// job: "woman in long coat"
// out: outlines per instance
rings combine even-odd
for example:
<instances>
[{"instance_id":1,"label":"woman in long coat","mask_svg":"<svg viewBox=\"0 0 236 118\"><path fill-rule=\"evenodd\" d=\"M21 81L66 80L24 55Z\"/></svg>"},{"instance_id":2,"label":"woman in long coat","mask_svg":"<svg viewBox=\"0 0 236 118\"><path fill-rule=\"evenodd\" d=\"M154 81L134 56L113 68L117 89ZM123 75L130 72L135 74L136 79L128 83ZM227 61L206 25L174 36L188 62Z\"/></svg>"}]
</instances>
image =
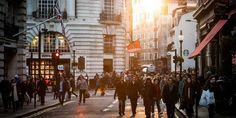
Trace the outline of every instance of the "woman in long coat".
<instances>
[{"instance_id":1,"label":"woman in long coat","mask_svg":"<svg viewBox=\"0 0 236 118\"><path fill-rule=\"evenodd\" d=\"M193 115L194 111L193 110L194 102L195 94L194 96L195 91L193 83L190 75L188 75L187 79L184 86L183 96L185 107L186 113L189 118L191 118Z\"/></svg>"}]
</instances>

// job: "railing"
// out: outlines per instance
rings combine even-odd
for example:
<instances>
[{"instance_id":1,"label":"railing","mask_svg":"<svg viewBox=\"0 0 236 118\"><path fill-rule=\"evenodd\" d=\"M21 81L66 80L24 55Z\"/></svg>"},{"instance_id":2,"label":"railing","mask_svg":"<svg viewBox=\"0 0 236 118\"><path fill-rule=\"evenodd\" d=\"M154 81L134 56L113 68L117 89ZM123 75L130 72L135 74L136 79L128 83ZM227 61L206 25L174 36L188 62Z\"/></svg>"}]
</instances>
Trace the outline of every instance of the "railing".
<instances>
[{"instance_id":1,"label":"railing","mask_svg":"<svg viewBox=\"0 0 236 118\"><path fill-rule=\"evenodd\" d=\"M119 24L123 21L122 20L121 14L109 13L102 12L101 14L100 12L100 23L105 24Z\"/></svg>"}]
</instances>

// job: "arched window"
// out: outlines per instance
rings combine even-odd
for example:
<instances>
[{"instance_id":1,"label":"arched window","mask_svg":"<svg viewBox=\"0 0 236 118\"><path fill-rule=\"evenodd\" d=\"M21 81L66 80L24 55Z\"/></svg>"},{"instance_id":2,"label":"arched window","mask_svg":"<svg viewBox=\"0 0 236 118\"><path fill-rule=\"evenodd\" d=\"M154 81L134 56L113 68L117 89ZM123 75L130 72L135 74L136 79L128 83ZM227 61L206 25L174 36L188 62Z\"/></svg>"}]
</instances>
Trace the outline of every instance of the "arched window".
<instances>
[{"instance_id":1,"label":"arched window","mask_svg":"<svg viewBox=\"0 0 236 118\"><path fill-rule=\"evenodd\" d=\"M66 37L64 37L61 33L55 32L45 32L47 33L43 33L41 36L42 39L41 40L42 47L41 47L43 50L43 52L54 52L58 49L61 52L70 52L69 45L67 40ZM30 46L30 52L38 52L38 36L37 36L33 38Z\"/></svg>"}]
</instances>

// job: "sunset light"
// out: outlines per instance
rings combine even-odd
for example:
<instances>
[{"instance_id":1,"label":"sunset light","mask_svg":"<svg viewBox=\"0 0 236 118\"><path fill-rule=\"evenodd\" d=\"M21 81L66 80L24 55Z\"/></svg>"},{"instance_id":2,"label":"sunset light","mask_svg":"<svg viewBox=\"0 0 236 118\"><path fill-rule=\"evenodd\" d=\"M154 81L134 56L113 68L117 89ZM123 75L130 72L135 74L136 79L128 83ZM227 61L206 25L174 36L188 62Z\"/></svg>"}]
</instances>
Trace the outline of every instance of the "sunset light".
<instances>
[{"instance_id":1,"label":"sunset light","mask_svg":"<svg viewBox=\"0 0 236 118\"><path fill-rule=\"evenodd\" d=\"M162 4L162 1L161 3L162 0L144 0L144 4L142 5L144 5L144 9L148 12L154 12L152 13L159 12L160 12Z\"/></svg>"}]
</instances>

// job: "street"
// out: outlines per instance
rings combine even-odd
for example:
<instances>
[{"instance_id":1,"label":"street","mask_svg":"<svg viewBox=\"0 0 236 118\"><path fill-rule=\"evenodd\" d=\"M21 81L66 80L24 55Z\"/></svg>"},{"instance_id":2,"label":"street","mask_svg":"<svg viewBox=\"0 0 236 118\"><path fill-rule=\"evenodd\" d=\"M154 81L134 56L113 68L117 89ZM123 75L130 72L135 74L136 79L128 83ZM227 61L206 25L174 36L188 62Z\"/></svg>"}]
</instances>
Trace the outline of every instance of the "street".
<instances>
[{"instance_id":1,"label":"street","mask_svg":"<svg viewBox=\"0 0 236 118\"><path fill-rule=\"evenodd\" d=\"M120 117L118 113L118 100L114 100L113 97L114 90L108 90L106 95L104 96L100 96L99 93L95 96L93 95L88 99L87 99L85 104L81 103L83 104L78 105L78 98L73 97L73 99L65 104L64 106L56 106L56 107L44 110L27 117L28 118L33 117L42 118L72 118L76 117L83 118L118 118ZM145 117L145 113L143 104L142 99L139 99L138 102L137 113L135 117L136 118L143 118ZM132 115L130 101L126 100L125 116L122 117L127 118ZM167 118L166 113L165 111L162 118ZM157 112L155 112L155 118L158 118Z\"/></svg>"}]
</instances>

